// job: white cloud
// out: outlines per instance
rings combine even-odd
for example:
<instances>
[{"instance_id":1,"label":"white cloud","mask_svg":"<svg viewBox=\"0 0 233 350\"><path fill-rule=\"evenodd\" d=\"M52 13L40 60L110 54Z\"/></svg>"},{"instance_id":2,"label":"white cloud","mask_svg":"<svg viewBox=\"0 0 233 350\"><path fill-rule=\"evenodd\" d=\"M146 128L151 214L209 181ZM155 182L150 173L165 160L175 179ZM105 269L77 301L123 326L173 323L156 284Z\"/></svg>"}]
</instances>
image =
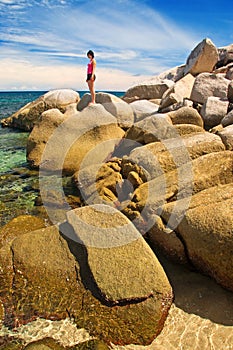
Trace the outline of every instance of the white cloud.
<instances>
[{"instance_id":1,"label":"white cloud","mask_svg":"<svg viewBox=\"0 0 233 350\"><path fill-rule=\"evenodd\" d=\"M103 59L107 59L107 60L111 59L111 60L113 59L127 60L127 61L133 59L137 57L137 53L135 51L131 50L124 50L126 51L115 52L117 51L113 52L99 51L95 52L96 56L100 57Z\"/></svg>"},{"instance_id":2,"label":"white cloud","mask_svg":"<svg viewBox=\"0 0 233 350\"><path fill-rule=\"evenodd\" d=\"M86 58L86 54L79 54L72 52L53 51L49 52L50 51L43 51L45 52L40 52L40 55L52 56L57 57L55 56L62 57L67 57L82 58Z\"/></svg>"},{"instance_id":3,"label":"white cloud","mask_svg":"<svg viewBox=\"0 0 233 350\"><path fill-rule=\"evenodd\" d=\"M136 53L132 51L120 52L109 52L99 51L95 51L95 57L99 57L103 60L114 60L118 59L123 60L129 61L127 60L133 59L137 57ZM59 57L66 57L81 58L85 58L87 57L86 52L84 53L67 52L63 51L45 51L38 53L41 55Z\"/></svg>"},{"instance_id":4,"label":"white cloud","mask_svg":"<svg viewBox=\"0 0 233 350\"><path fill-rule=\"evenodd\" d=\"M64 30L69 32L76 31L77 35L83 37L86 41L93 42L97 45L121 49L160 50L170 48L170 49L179 47L181 49L190 47L195 40L194 35L181 30L178 26L170 20L163 18L159 13L147 6L137 2L129 1L119 4L119 2L100 1L97 6L88 5L88 0L86 7L78 7L71 12L67 14L67 19ZM58 17L55 21L60 19Z\"/></svg>"},{"instance_id":5,"label":"white cloud","mask_svg":"<svg viewBox=\"0 0 233 350\"><path fill-rule=\"evenodd\" d=\"M15 0L0 0L0 4L14 4L15 2Z\"/></svg>"},{"instance_id":6,"label":"white cloud","mask_svg":"<svg viewBox=\"0 0 233 350\"><path fill-rule=\"evenodd\" d=\"M62 64L54 66L39 65L37 66L23 60L16 60L5 59L0 61L0 77L1 75L0 87L0 91L21 89L26 90L38 90L47 90L59 88L71 88L77 90L87 90L88 88L86 82L86 67L78 66L67 66ZM105 69L100 68L97 73L96 88L98 90L116 90L123 91L127 89L131 86L141 81L145 80L148 76L143 76L135 77L121 70Z\"/></svg>"},{"instance_id":7,"label":"white cloud","mask_svg":"<svg viewBox=\"0 0 233 350\"><path fill-rule=\"evenodd\" d=\"M66 5L68 3L64 0L40 0L42 1L37 1L37 3L38 3L42 6L43 6L47 7L51 9L57 7L62 7Z\"/></svg>"},{"instance_id":8,"label":"white cloud","mask_svg":"<svg viewBox=\"0 0 233 350\"><path fill-rule=\"evenodd\" d=\"M9 11L9 10L14 11L22 10L23 8L27 8L33 5L32 4L31 2L34 0L30 1L24 0L0 0L0 6L2 10L6 10Z\"/></svg>"}]
</instances>

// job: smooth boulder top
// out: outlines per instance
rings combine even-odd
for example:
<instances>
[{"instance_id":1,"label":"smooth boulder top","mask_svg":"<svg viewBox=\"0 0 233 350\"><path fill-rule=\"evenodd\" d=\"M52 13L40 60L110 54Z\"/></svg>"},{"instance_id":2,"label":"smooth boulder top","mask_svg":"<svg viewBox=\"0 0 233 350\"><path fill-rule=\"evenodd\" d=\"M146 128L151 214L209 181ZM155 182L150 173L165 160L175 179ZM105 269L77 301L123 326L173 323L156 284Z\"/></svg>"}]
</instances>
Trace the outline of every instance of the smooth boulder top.
<instances>
[{"instance_id":1,"label":"smooth boulder top","mask_svg":"<svg viewBox=\"0 0 233 350\"><path fill-rule=\"evenodd\" d=\"M124 101L120 98L112 94L108 93L101 92L97 92L96 95L96 104L100 104L104 107L106 111L113 115L116 119L119 126L123 128L127 128L131 126L134 122L134 115L133 110L129 104ZM77 106L78 111L81 111L88 106L91 101L91 95L88 93L86 93L79 102Z\"/></svg>"},{"instance_id":2,"label":"smooth boulder top","mask_svg":"<svg viewBox=\"0 0 233 350\"><path fill-rule=\"evenodd\" d=\"M43 96L45 103L49 105L51 109L52 108L61 108L72 103L78 102L80 99L79 93L71 89L61 89L57 90L52 90L48 92Z\"/></svg>"},{"instance_id":3,"label":"smooth boulder top","mask_svg":"<svg viewBox=\"0 0 233 350\"><path fill-rule=\"evenodd\" d=\"M132 223L119 211L109 206L99 204L73 210L67 213L68 222L72 225L74 230L73 235L73 239L79 238L84 242L87 254L88 264L92 275L102 295L108 301L118 303L131 300L144 300L158 294L162 295L171 294L171 289L167 278L162 268L155 255Z\"/></svg>"}]
</instances>

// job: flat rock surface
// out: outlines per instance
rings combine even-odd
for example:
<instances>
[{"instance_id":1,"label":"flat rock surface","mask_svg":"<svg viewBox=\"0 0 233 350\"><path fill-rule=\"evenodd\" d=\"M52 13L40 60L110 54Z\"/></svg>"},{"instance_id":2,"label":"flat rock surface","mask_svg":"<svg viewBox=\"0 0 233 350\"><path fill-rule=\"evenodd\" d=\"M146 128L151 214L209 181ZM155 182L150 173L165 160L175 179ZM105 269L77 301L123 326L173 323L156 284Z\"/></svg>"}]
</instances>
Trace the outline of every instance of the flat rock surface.
<instances>
[{"instance_id":1,"label":"flat rock surface","mask_svg":"<svg viewBox=\"0 0 233 350\"><path fill-rule=\"evenodd\" d=\"M108 206L98 205L77 209L68 213L68 220L78 234L83 237L84 231L92 229L91 235L96 237L106 235L105 247L100 247L92 246L101 243L92 241L92 245L86 245L87 257L89 267L95 281L101 293L106 299L116 303L128 300L142 300L150 297L154 295L171 293L169 283L160 264L152 251L143 238L128 219L118 211ZM100 229L100 232L96 232ZM128 242L126 240L127 236Z\"/></svg>"}]
</instances>

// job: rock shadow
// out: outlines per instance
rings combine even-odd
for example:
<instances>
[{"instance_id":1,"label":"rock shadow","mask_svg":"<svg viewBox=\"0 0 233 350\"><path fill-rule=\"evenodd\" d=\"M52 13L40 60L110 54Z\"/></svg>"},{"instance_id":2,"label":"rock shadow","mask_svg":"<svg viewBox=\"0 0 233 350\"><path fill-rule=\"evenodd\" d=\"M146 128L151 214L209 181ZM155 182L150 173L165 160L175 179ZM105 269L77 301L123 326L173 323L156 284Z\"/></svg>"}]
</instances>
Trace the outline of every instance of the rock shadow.
<instances>
[{"instance_id":1,"label":"rock shadow","mask_svg":"<svg viewBox=\"0 0 233 350\"><path fill-rule=\"evenodd\" d=\"M198 272L189 270L186 266L177 264L170 261L159 252L155 253L164 269L171 284L172 285L175 297L174 302L177 307L190 314L195 314L203 318L211 320L213 322L227 326L233 326L233 293L223 288L214 281L213 279Z\"/></svg>"}]
</instances>

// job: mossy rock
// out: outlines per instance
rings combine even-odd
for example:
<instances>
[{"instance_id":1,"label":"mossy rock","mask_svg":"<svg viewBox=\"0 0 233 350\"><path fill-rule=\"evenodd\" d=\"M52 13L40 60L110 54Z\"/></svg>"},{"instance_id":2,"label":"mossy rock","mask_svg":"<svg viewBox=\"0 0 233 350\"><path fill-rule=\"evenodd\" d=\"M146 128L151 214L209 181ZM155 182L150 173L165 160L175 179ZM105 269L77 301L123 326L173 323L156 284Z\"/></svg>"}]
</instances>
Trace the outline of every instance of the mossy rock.
<instances>
[{"instance_id":1,"label":"mossy rock","mask_svg":"<svg viewBox=\"0 0 233 350\"><path fill-rule=\"evenodd\" d=\"M11 245L15 238L33 230L44 227L45 223L43 220L33 216L27 215L23 215L13 219L7 224L1 228L0 233L0 302L2 302L6 311L6 322L11 322L12 314L11 316L12 305L12 301L13 295L11 289L13 283L14 273L14 268L12 264L12 258ZM1 320L1 310L0 312L0 322Z\"/></svg>"},{"instance_id":2,"label":"mossy rock","mask_svg":"<svg viewBox=\"0 0 233 350\"><path fill-rule=\"evenodd\" d=\"M27 345L24 349L25 350L65 350L65 348L56 342L54 339L50 338L46 338L35 342L33 342Z\"/></svg>"},{"instance_id":3,"label":"mossy rock","mask_svg":"<svg viewBox=\"0 0 233 350\"><path fill-rule=\"evenodd\" d=\"M17 340L13 338L6 336L2 336L4 337L0 337L0 350L23 350L24 348L24 347L20 340Z\"/></svg>"},{"instance_id":4,"label":"mossy rock","mask_svg":"<svg viewBox=\"0 0 233 350\"><path fill-rule=\"evenodd\" d=\"M40 218L34 216L28 215L22 215L13 219L0 229L0 248L6 243L11 241L18 236L25 233L33 231L37 229L45 227L45 221Z\"/></svg>"},{"instance_id":5,"label":"mossy rock","mask_svg":"<svg viewBox=\"0 0 233 350\"><path fill-rule=\"evenodd\" d=\"M2 321L3 323L4 315L4 308L2 303L0 299L0 328L1 326Z\"/></svg>"},{"instance_id":6,"label":"mossy rock","mask_svg":"<svg viewBox=\"0 0 233 350\"><path fill-rule=\"evenodd\" d=\"M46 338L41 340L33 342L27 345L24 349L25 350L76 350L108 350L109 348L105 343L96 339L90 340L87 341L71 347L64 347L58 343L58 342L51 338ZM0 350L2 350L1 347Z\"/></svg>"},{"instance_id":7,"label":"mossy rock","mask_svg":"<svg viewBox=\"0 0 233 350\"><path fill-rule=\"evenodd\" d=\"M11 245L12 257L14 269L14 279L12 307L16 316L20 323L24 323L39 317L47 318L57 320L63 319L69 316L69 310L79 310L81 307L82 289L77 278L77 274L79 269L73 256L69 250L66 241L60 235L58 229L54 226L45 228L24 234L15 239Z\"/></svg>"},{"instance_id":8,"label":"mossy rock","mask_svg":"<svg viewBox=\"0 0 233 350\"><path fill-rule=\"evenodd\" d=\"M107 350L110 348L104 342L97 340L89 340L87 341L79 344L69 349L70 350Z\"/></svg>"}]
</instances>

